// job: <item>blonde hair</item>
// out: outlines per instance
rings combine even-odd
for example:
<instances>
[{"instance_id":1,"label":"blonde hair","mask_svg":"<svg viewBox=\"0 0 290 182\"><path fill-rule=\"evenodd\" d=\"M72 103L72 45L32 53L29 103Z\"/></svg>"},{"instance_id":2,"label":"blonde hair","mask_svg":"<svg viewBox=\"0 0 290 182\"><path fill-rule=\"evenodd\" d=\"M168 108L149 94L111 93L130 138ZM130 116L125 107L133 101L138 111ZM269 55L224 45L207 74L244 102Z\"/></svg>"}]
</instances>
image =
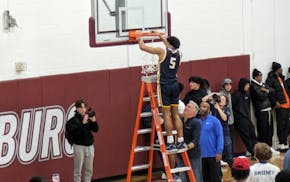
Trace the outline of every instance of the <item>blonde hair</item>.
<instances>
[{"instance_id":1,"label":"blonde hair","mask_svg":"<svg viewBox=\"0 0 290 182\"><path fill-rule=\"evenodd\" d=\"M269 160L269 158L270 160L272 156L272 152L270 146L265 143L258 143L254 146L254 150L255 156L260 162L264 162Z\"/></svg>"}]
</instances>

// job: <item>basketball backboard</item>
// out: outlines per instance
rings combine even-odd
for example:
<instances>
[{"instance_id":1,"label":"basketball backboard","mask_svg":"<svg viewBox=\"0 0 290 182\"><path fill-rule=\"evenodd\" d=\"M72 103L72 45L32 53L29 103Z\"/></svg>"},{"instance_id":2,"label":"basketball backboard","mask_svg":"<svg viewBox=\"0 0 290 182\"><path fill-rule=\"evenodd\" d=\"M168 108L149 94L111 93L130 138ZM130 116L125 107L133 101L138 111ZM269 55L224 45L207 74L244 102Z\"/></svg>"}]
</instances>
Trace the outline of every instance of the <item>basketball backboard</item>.
<instances>
[{"instance_id":1,"label":"basketball backboard","mask_svg":"<svg viewBox=\"0 0 290 182\"><path fill-rule=\"evenodd\" d=\"M92 15L89 21L90 47L94 47L111 46L116 45L131 44L133 43L128 41L129 39L128 35L130 30L157 30L164 33L166 35L170 35L170 17L168 11L167 4L167 0L91 0L92 11Z\"/></svg>"}]
</instances>

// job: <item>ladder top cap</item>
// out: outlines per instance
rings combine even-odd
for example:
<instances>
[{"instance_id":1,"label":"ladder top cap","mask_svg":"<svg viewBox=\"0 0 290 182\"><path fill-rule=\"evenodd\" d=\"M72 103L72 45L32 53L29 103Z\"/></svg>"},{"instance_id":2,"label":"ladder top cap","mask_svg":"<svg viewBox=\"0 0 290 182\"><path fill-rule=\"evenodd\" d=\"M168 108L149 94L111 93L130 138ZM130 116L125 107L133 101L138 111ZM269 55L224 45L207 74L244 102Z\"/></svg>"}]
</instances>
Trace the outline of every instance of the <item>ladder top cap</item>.
<instances>
[{"instance_id":1,"label":"ladder top cap","mask_svg":"<svg viewBox=\"0 0 290 182\"><path fill-rule=\"evenodd\" d=\"M146 83L152 83L157 82L157 75L151 75L149 76L142 76L141 80Z\"/></svg>"}]
</instances>

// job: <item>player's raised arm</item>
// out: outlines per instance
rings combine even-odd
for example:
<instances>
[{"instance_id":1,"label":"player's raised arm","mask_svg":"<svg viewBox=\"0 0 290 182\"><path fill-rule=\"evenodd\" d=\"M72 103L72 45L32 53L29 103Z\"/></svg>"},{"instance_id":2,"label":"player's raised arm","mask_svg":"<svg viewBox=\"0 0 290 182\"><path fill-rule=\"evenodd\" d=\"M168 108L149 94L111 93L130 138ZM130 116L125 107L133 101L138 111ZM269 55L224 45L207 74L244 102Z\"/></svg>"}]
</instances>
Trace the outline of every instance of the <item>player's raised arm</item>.
<instances>
[{"instance_id":1,"label":"player's raised arm","mask_svg":"<svg viewBox=\"0 0 290 182\"><path fill-rule=\"evenodd\" d=\"M149 53L158 55L160 57L164 57L165 53L164 49L163 49L159 47L152 47L145 45L145 44L142 38L139 38L138 44L139 42L139 47L141 50Z\"/></svg>"}]
</instances>

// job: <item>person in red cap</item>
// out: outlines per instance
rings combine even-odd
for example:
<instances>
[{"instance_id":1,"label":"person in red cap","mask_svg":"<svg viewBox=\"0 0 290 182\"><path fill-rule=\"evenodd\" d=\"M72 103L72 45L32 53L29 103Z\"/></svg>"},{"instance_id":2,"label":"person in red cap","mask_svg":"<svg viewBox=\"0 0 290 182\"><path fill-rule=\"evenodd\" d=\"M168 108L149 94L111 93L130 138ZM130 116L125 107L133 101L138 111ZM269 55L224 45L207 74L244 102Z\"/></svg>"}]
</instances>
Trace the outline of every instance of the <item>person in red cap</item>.
<instances>
[{"instance_id":1,"label":"person in red cap","mask_svg":"<svg viewBox=\"0 0 290 182\"><path fill-rule=\"evenodd\" d=\"M232 177L234 178L234 182L246 182L247 179L249 175L250 171L250 164L248 158L243 156L239 156L234 160L232 168Z\"/></svg>"}]
</instances>

